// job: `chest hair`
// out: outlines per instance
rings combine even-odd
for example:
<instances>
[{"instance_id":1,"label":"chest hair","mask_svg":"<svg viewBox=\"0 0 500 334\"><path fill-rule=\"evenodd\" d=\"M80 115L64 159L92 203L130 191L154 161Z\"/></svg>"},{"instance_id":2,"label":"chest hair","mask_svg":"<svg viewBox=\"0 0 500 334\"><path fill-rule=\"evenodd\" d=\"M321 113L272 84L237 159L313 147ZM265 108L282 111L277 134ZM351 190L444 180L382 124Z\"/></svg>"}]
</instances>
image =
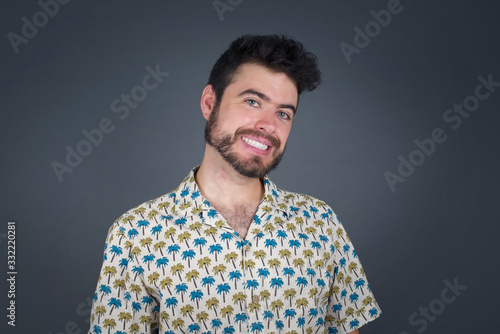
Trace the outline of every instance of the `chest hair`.
<instances>
[{"instance_id":1,"label":"chest hair","mask_svg":"<svg viewBox=\"0 0 500 334\"><path fill-rule=\"evenodd\" d=\"M239 234L242 239L245 239L250 225L257 210L257 209L250 205L243 204L239 204L235 206L230 207L219 204L219 205L215 207L219 212L225 219L230 226Z\"/></svg>"}]
</instances>

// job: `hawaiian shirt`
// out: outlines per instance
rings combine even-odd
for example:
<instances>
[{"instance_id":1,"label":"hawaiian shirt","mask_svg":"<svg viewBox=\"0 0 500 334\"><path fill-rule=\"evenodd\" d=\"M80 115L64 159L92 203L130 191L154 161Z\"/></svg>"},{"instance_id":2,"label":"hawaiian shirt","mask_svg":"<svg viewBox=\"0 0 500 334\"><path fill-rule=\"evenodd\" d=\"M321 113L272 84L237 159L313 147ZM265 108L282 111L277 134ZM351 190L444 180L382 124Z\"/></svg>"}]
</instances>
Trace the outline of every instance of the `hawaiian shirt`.
<instances>
[{"instance_id":1,"label":"hawaiian shirt","mask_svg":"<svg viewBox=\"0 0 500 334\"><path fill-rule=\"evenodd\" d=\"M265 194L251 223L246 239L242 239L217 211L200 193L195 181L193 169L176 190L130 210L116 220L109 230L105 246L104 258L92 307L90 333L165 333L347 333L378 317L381 311L370 289L363 269L356 253L342 225L328 205L313 197L281 190L268 178L264 179Z\"/></svg>"}]
</instances>

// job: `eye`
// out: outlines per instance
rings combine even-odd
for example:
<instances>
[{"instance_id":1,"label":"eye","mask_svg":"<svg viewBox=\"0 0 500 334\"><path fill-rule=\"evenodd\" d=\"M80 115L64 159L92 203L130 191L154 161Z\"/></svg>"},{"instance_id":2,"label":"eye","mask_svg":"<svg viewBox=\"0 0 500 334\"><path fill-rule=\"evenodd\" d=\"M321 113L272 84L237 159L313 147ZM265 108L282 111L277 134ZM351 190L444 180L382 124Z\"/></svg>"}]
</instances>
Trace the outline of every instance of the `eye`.
<instances>
[{"instance_id":1,"label":"eye","mask_svg":"<svg viewBox=\"0 0 500 334\"><path fill-rule=\"evenodd\" d=\"M289 114L285 112L282 111L278 111L277 113L279 117L284 119L287 120L291 120L291 118Z\"/></svg>"},{"instance_id":2,"label":"eye","mask_svg":"<svg viewBox=\"0 0 500 334\"><path fill-rule=\"evenodd\" d=\"M259 103L255 100L251 99L247 99L245 102L249 105L253 107L258 107L259 105Z\"/></svg>"}]
</instances>

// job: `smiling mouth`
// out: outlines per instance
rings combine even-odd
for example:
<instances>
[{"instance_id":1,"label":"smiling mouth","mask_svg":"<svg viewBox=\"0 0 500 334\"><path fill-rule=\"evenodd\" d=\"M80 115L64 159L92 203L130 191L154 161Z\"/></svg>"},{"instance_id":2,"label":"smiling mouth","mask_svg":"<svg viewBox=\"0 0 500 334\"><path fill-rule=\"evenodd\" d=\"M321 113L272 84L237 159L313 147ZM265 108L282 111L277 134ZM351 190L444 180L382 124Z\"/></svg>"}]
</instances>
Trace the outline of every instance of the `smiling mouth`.
<instances>
[{"instance_id":1,"label":"smiling mouth","mask_svg":"<svg viewBox=\"0 0 500 334\"><path fill-rule=\"evenodd\" d=\"M240 138L246 143L249 145L258 149L266 151L269 147L269 146L251 139L247 138L243 136Z\"/></svg>"}]
</instances>

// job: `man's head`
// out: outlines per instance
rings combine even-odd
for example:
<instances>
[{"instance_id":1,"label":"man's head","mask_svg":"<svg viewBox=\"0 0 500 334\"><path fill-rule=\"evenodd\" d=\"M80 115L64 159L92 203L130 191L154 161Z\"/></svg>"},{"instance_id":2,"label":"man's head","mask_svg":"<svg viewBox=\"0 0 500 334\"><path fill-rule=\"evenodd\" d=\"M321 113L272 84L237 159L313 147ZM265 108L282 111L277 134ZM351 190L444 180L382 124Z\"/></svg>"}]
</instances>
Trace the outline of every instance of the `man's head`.
<instances>
[{"instance_id":1,"label":"man's head","mask_svg":"<svg viewBox=\"0 0 500 334\"><path fill-rule=\"evenodd\" d=\"M207 144L216 150L220 156L238 172L244 176L261 178L278 165L284 152L301 91L314 90L321 80L315 56L305 51L302 45L296 41L279 36L243 36L232 43L230 47L219 59L212 70L208 84L202 95L202 109L207 122L205 137Z\"/></svg>"}]
</instances>

